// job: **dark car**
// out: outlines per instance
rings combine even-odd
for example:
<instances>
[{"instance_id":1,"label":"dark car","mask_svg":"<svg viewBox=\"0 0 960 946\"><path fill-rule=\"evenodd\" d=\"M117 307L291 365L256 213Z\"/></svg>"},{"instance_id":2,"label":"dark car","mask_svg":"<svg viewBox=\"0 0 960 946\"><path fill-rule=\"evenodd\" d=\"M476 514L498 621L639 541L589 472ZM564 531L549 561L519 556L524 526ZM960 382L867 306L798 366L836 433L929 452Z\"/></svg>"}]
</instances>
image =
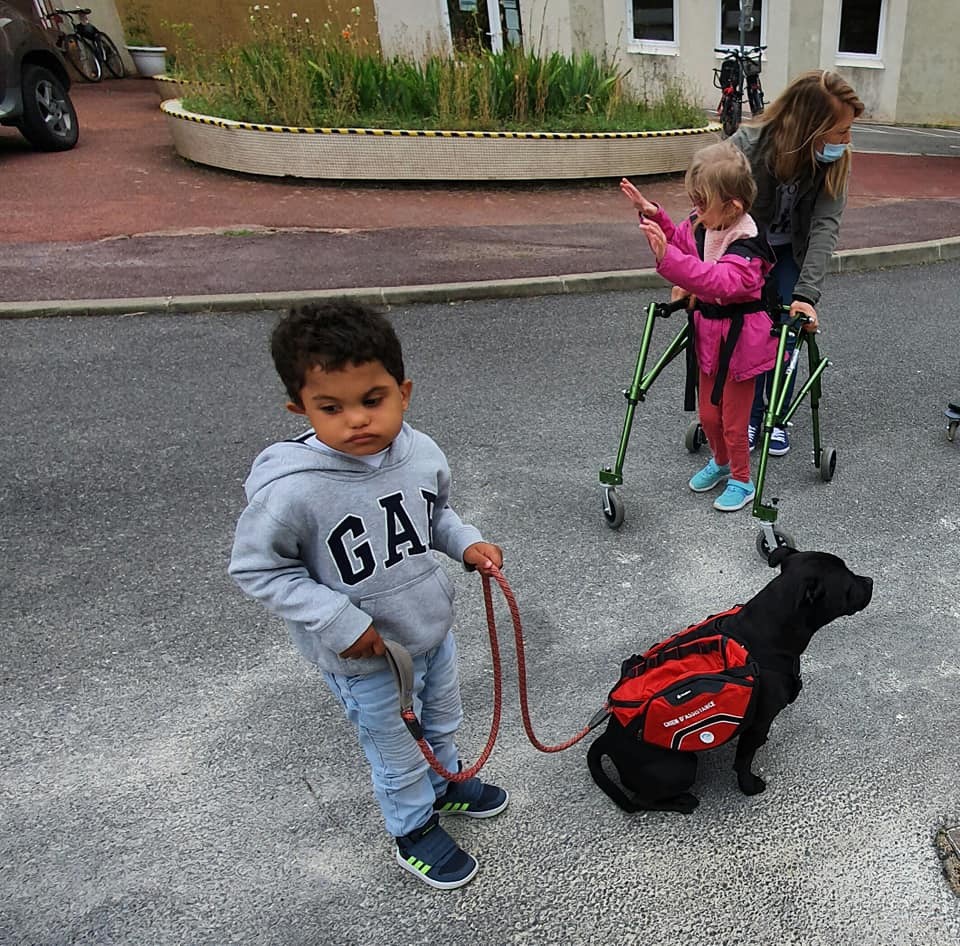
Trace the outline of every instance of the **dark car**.
<instances>
[{"instance_id":1,"label":"dark car","mask_svg":"<svg viewBox=\"0 0 960 946\"><path fill-rule=\"evenodd\" d=\"M0 124L16 126L35 148L46 151L57 151L72 149L77 142L79 129L77 115L68 93L70 81L66 63L39 22L32 0L0 1Z\"/></svg>"}]
</instances>

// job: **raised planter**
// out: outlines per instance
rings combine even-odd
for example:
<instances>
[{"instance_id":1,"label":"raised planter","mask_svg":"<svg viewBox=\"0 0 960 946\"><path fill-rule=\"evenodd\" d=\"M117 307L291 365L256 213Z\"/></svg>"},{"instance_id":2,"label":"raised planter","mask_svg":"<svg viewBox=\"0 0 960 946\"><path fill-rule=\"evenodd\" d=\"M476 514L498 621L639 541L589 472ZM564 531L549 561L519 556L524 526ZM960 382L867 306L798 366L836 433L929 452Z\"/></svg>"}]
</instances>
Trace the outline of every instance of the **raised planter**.
<instances>
[{"instance_id":1,"label":"raised planter","mask_svg":"<svg viewBox=\"0 0 960 946\"><path fill-rule=\"evenodd\" d=\"M189 83L165 74L156 74L151 77L154 89L160 97L161 101L177 98L178 99L189 94L192 90Z\"/></svg>"},{"instance_id":2,"label":"raised planter","mask_svg":"<svg viewBox=\"0 0 960 946\"><path fill-rule=\"evenodd\" d=\"M197 163L253 174L341 180L530 180L604 178L668 173L685 169L693 153L719 138L720 125L710 124L700 129L652 132L580 133L519 132L421 131L348 128L304 128L246 123L196 114L183 109L178 98L161 102L178 154Z\"/></svg>"}]
</instances>

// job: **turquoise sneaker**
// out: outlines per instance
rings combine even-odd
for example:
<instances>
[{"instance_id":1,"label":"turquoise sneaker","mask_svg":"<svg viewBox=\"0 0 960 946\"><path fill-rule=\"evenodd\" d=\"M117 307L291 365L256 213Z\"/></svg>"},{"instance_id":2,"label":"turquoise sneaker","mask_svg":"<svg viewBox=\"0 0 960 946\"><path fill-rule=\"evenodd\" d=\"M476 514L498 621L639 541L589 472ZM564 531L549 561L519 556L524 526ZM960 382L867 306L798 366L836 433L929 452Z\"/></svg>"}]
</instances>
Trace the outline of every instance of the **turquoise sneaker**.
<instances>
[{"instance_id":1,"label":"turquoise sneaker","mask_svg":"<svg viewBox=\"0 0 960 946\"><path fill-rule=\"evenodd\" d=\"M689 488L696 492L706 492L712 490L723 480L729 477L730 471L729 465L719 466L712 457L705 466L689 480Z\"/></svg>"},{"instance_id":2,"label":"turquoise sneaker","mask_svg":"<svg viewBox=\"0 0 960 946\"><path fill-rule=\"evenodd\" d=\"M726 512L738 511L753 501L755 493L755 487L751 480L743 482L728 478L726 489L713 503L714 508Z\"/></svg>"}]
</instances>

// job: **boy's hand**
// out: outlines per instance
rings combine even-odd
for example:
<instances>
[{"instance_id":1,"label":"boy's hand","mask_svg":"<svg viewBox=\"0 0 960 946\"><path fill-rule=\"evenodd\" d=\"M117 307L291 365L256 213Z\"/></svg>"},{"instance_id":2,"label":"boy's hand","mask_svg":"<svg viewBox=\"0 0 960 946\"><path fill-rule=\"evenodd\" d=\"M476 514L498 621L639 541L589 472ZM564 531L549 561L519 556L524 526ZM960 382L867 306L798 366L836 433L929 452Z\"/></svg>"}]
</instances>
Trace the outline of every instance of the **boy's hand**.
<instances>
[{"instance_id":1,"label":"boy's hand","mask_svg":"<svg viewBox=\"0 0 960 946\"><path fill-rule=\"evenodd\" d=\"M471 545L464 551L463 558L464 564L475 568L483 575L491 575L494 567L498 569L502 567L503 561L503 554L501 549L492 543L479 542Z\"/></svg>"},{"instance_id":2,"label":"boy's hand","mask_svg":"<svg viewBox=\"0 0 960 946\"><path fill-rule=\"evenodd\" d=\"M658 209L657 205L644 198L641 192L626 178L622 178L620 184L620 190L631 203L638 212L644 215L652 215L657 213Z\"/></svg>"},{"instance_id":3,"label":"boy's hand","mask_svg":"<svg viewBox=\"0 0 960 946\"><path fill-rule=\"evenodd\" d=\"M386 650L383 640L372 624L349 648L339 654L340 657L347 659L357 659L384 655Z\"/></svg>"}]
</instances>

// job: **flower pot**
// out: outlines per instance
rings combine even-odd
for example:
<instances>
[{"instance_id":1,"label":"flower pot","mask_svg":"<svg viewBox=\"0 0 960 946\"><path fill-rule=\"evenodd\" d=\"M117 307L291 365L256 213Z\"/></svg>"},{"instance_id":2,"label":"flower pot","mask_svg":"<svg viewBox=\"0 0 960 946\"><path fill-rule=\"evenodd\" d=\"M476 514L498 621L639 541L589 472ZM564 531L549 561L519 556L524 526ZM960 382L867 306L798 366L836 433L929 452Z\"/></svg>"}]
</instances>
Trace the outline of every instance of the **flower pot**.
<instances>
[{"instance_id":1,"label":"flower pot","mask_svg":"<svg viewBox=\"0 0 960 946\"><path fill-rule=\"evenodd\" d=\"M165 73L166 67L166 46L127 46L139 75L145 77L151 77Z\"/></svg>"}]
</instances>

